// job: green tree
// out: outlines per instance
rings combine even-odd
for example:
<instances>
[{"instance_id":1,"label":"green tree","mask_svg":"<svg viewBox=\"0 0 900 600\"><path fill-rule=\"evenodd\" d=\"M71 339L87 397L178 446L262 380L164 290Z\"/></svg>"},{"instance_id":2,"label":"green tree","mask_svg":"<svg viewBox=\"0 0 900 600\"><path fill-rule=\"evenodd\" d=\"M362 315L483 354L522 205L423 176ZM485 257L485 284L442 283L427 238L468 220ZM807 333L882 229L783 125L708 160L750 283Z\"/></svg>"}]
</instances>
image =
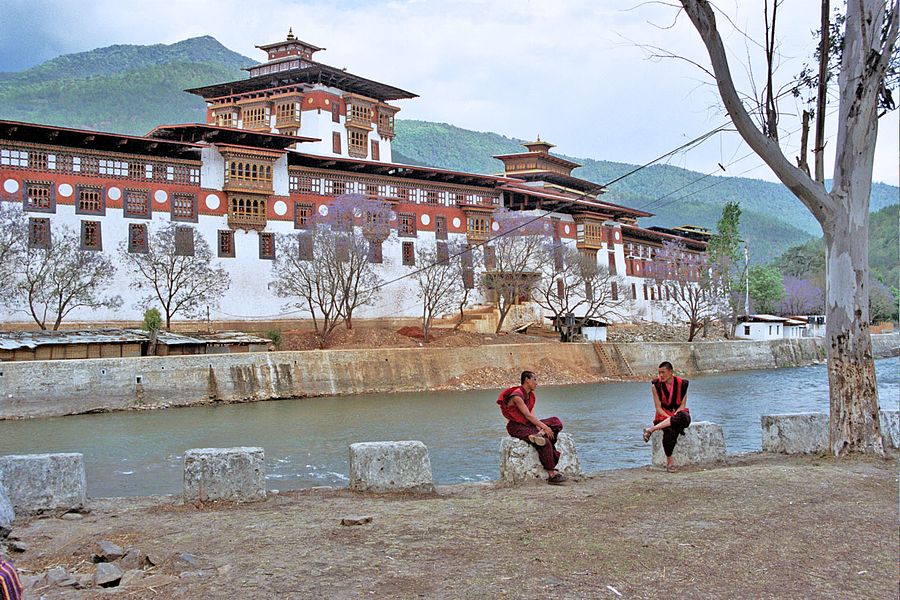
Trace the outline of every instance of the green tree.
<instances>
[{"instance_id":1,"label":"green tree","mask_svg":"<svg viewBox=\"0 0 900 600\"><path fill-rule=\"evenodd\" d=\"M781 273L774 266L754 266L749 273L749 291L753 306L757 312L766 313L772 313L775 309L775 304L784 297L784 287Z\"/></svg>"},{"instance_id":2,"label":"green tree","mask_svg":"<svg viewBox=\"0 0 900 600\"><path fill-rule=\"evenodd\" d=\"M717 225L717 231L710 239L708 247L713 284L716 295L721 299L718 315L726 329L726 336L733 337L738 315L741 309L747 265L742 256L741 245L742 241L739 235L739 227L742 211L738 202L729 200L725 205Z\"/></svg>"}]
</instances>

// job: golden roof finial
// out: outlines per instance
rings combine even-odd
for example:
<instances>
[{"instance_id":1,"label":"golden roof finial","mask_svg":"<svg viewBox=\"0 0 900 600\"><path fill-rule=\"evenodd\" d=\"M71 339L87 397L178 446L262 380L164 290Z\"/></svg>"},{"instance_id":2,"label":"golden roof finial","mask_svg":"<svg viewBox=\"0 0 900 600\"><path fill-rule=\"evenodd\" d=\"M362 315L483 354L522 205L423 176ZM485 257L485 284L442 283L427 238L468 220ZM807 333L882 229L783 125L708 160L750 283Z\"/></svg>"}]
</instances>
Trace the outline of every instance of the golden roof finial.
<instances>
[{"instance_id":1,"label":"golden roof finial","mask_svg":"<svg viewBox=\"0 0 900 600\"><path fill-rule=\"evenodd\" d=\"M287 37L288 42L289 41L292 41L296 39L292 31L292 27L290 27L289 30Z\"/></svg>"},{"instance_id":2,"label":"golden roof finial","mask_svg":"<svg viewBox=\"0 0 900 600\"><path fill-rule=\"evenodd\" d=\"M535 140L539 142L541 141L539 132L537 135L537 140Z\"/></svg>"}]
</instances>

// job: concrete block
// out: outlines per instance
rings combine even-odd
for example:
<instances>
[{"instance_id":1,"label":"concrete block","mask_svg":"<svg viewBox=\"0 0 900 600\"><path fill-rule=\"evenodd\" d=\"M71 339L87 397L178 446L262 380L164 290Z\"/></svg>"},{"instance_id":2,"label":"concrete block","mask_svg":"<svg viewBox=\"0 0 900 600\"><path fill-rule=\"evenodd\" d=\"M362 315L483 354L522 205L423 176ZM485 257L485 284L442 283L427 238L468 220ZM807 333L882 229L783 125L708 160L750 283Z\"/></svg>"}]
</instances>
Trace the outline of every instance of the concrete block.
<instances>
[{"instance_id":1,"label":"concrete block","mask_svg":"<svg viewBox=\"0 0 900 600\"><path fill-rule=\"evenodd\" d=\"M706 421L696 421L691 424L678 439L673 454L673 459L676 466L695 465L705 465L723 462L726 456L726 450L723 430L720 425ZM658 466L666 466L666 456L662 445L663 431L656 431L651 435L652 455L652 464Z\"/></svg>"},{"instance_id":2,"label":"concrete block","mask_svg":"<svg viewBox=\"0 0 900 600\"><path fill-rule=\"evenodd\" d=\"M4 539L8 535L12 528L12 524L15 519L15 514L11 503L6 493L1 480L0 483L0 539Z\"/></svg>"},{"instance_id":3,"label":"concrete block","mask_svg":"<svg viewBox=\"0 0 900 600\"><path fill-rule=\"evenodd\" d=\"M544 480L548 479L548 474L540 462L536 449L525 441L511 437L506 437L500 443L500 480L509 483L520 483L527 480L540 479ZM564 432L559 434L556 443L556 448L560 453L560 459L557 465L557 470L567 477L580 477L582 473L580 463L572 436Z\"/></svg>"},{"instance_id":4,"label":"concrete block","mask_svg":"<svg viewBox=\"0 0 900 600\"><path fill-rule=\"evenodd\" d=\"M200 501L204 502L211 501L250 502L266 500L264 448L259 447L237 447L233 448L208 448L192 449L185 452L183 463L183 498L185 502Z\"/></svg>"},{"instance_id":5,"label":"concrete block","mask_svg":"<svg viewBox=\"0 0 900 600\"><path fill-rule=\"evenodd\" d=\"M826 452L828 448L829 432L829 415L824 413L799 413L790 414L763 415L761 419L762 431L762 451L786 454L814 454Z\"/></svg>"},{"instance_id":6,"label":"concrete block","mask_svg":"<svg viewBox=\"0 0 900 600\"><path fill-rule=\"evenodd\" d=\"M377 493L404 492L431 493L435 490L429 454L426 446L420 441L359 442L349 446L349 486L352 490Z\"/></svg>"},{"instance_id":7,"label":"concrete block","mask_svg":"<svg viewBox=\"0 0 900 600\"><path fill-rule=\"evenodd\" d=\"M884 445L885 447L900 448L900 411L883 411L880 412L880 424Z\"/></svg>"},{"instance_id":8,"label":"concrete block","mask_svg":"<svg viewBox=\"0 0 900 600\"><path fill-rule=\"evenodd\" d=\"M86 479L82 453L60 453L55 454L13 455L0 456L0 480L15 511L19 514L31 514L55 510L80 510L86 506Z\"/></svg>"}]
</instances>

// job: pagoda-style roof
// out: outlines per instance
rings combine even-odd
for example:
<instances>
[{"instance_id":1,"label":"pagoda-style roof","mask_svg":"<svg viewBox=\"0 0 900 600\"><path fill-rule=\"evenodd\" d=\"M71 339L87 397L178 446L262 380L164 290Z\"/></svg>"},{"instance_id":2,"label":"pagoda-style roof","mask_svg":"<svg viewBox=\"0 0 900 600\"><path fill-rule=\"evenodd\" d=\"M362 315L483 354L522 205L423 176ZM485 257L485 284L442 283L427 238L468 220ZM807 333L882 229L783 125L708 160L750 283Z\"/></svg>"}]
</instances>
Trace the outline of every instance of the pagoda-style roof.
<instances>
[{"instance_id":1,"label":"pagoda-style roof","mask_svg":"<svg viewBox=\"0 0 900 600\"><path fill-rule=\"evenodd\" d=\"M149 133L147 137L183 142L225 144L270 149L282 150L296 143L321 141L317 138L295 136L195 123L158 126Z\"/></svg>"},{"instance_id":2,"label":"pagoda-style roof","mask_svg":"<svg viewBox=\"0 0 900 600\"><path fill-rule=\"evenodd\" d=\"M185 90L209 100L238 94L300 84L320 84L369 97L381 101L415 98L416 94L385 84L373 81L347 72L347 71L305 59L303 67L257 76L242 80Z\"/></svg>"},{"instance_id":3,"label":"pagoda-style roof","mask_svg":"<svg viewBox=\"0 0 900 600\"><path fill-rule=\"evenodd\" d=\"M567 160L557 156L552 155L546 152L533 151L502 155L497 155L493 157L504 162L511 159L537 158L539 162L546 162L553 163L571 170L583 166L579 163ZM539 168L538 171L543 172Z\"/></svg>"},{"instance_id":4,"label":"pagoda-style roof","mask_svg":"<svg viewBox=\"0 0 900 600\"><path fill-rule=\"evenodd\" d=\"M19 142L70 147L76 149L84 149L89 148L93 150L195 160L199 160L200 146L189 141L177 140L166 140L104 132L13 121L0 120L0 139Z\"/></svg>"},{"instance_id":5,"label":"pagoda-style roof","mask_svg":"<svg viewBox=\"0 0 900 600\"><path fill-rule=\"evenodd\" d=\"M516 181L506 177L475 174L434 168L345 158L320 156L293 151L288 154L288 166L296 166L344 171L359 174L369 174L411 179L423 181L495 188Z\"/></svg>"},{"instance_id":6,"label":"pagoda-style roof","mask_svg":"<svg viewBox=\"0 0 900 600\"><path fill-rule=\"evenodd\" d=\"M650 230L705 242L709 241L712 234L709 230L701 227L690 225L683 225L675 228L666 228L658 226L649 227Z\"/></svg>"},{"instance_id":7,"label":"pagoda-style roof","mask_svg":"<svg viewBox=\"0 0 900 600\"><path fill-rule=\"evenodd\" d=\"M596 213L598 217L608 219L633 219L654 216L650 213L598 200L588 190L586 195L565 194L540 187L527 185L521 182L515 182L502 186L502 190L511 195L512 204L508 208L523 210L541 209L568 214ZM595 184L594 193L604 188L600 184Z\"/></svg>"},{"instance_id":8,"label":"pagoda-style roof","mask_svg":"<svg viewBox=\"0 0 900 600\"><path fill-rule=\"evenodd\" d=\"M628 238L660 243L668 241L672 241L682 243L687 248L692 250L701 251L705 250L707 246L707 242L678 235L675 235L658 230L663 228L644 228L633 225L622 225L623 237Z\"/></svg>"},{"instance_id":9,"label":"pagoda-style roof","mask_svg":"<svg viewBox=\"0 0 900 600\"><path fill-rule=\"evenodd\" d=\"M575 190L582 192L590 192L594 194L601 194L606 192L605 186L586 180L572 176L550 171L523 171L517 172L506 173L505 176L532 182L544 182Z\"/></svg>"}]
</instances>

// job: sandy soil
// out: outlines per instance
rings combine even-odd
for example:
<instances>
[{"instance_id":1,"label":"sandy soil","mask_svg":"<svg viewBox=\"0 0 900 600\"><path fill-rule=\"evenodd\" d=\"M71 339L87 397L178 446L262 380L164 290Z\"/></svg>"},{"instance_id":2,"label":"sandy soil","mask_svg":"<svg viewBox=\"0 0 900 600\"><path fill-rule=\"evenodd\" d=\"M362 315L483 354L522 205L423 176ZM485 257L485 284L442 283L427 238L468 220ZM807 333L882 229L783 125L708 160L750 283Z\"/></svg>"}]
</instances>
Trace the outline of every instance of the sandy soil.
<instances>
[{"instance_id":1,"label":"sandy soil","mask_svg":"<svg viewBox=\"0 0 900 600\"><path fill-rule=\"evenodd\" d=\"M714 469L685 469L674 475L650 467L601 473L562 488L538 484L507 488L496 484L445 487L432 497L355 495L346 490L309 490L280 494L256 505L181 505L174 497L93 501L93 513L74 521L52 518L35 519L12 532L30 547L13 558L26 575L59 565L77 573L91 573L90 555L95 542L106 539L156 555L161 565L146 569L147 578L119 590L61 589L38 582L30 597L63 598L290 598L750 598L897 598L898 460L799 458L757 454L730 458L728 464ZM341 517L368 514L373 522L359 526L340 526ZM183 551L197 556L197 566L177 559Z\"/></svg>"}]
</instances>

